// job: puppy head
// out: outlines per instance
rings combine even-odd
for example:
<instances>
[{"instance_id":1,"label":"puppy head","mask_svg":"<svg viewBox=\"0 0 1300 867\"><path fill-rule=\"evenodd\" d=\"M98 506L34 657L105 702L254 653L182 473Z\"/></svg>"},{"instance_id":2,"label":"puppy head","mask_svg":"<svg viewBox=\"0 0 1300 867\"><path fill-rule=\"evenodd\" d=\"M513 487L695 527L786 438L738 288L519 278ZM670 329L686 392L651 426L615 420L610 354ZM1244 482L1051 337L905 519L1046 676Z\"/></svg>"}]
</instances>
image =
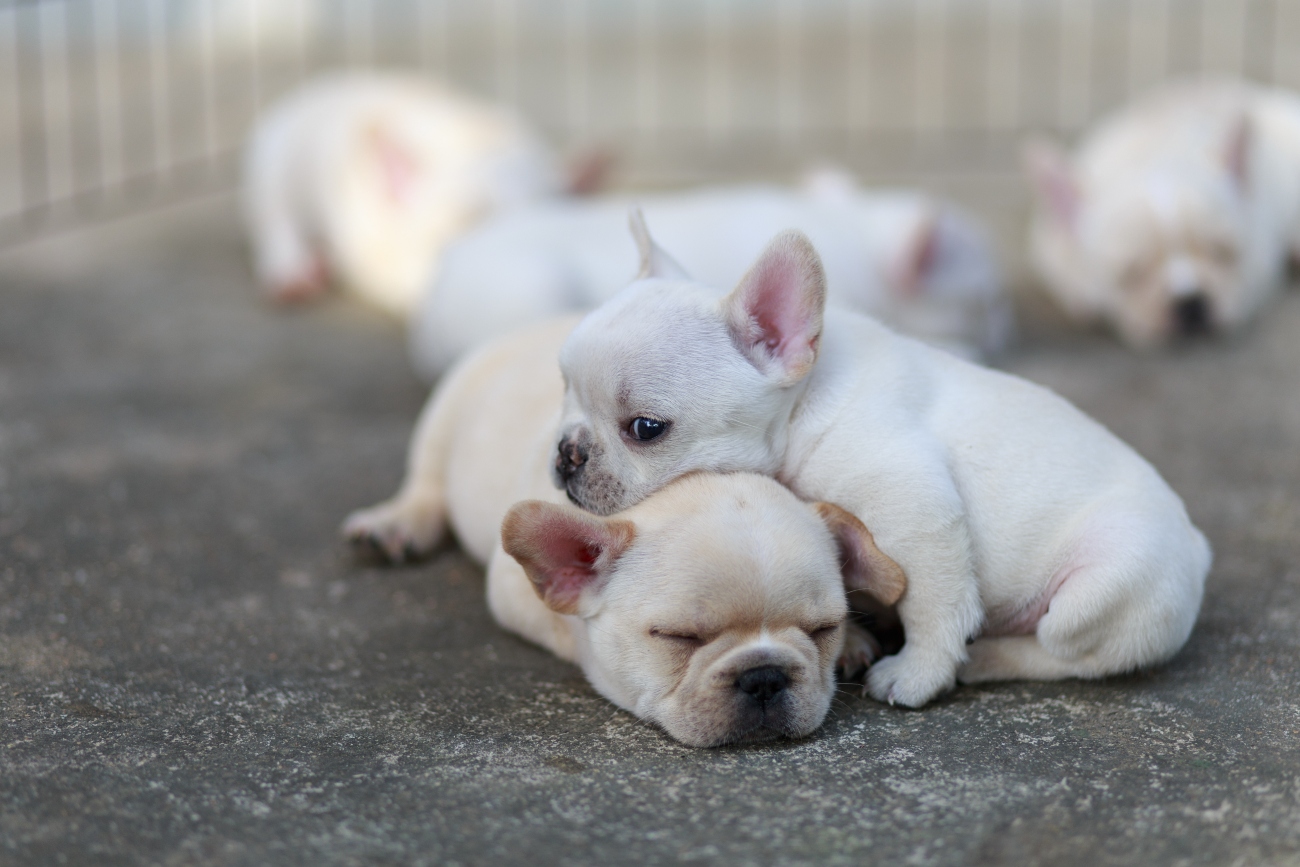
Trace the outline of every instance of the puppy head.
<instances>
[{"instance_id":1,"label":"puppy head","mask_svg":"<svg viewBox=\"0 0 1300 867\"><path fill-rule=\"evenodd\" d=\"M869 532L856 519L834 506L804 504L770 478L744 474L697 474L678 480L632 510L604 519L568 507L531 501L515 505L501 528L504 549L522 564L542 600L555 611L579 617L586 625L578 656L591 683L612 702L660 726L684 744L703 747L808 735L822 723L835 688L834 667L843 639L846 589L892 606L905 590L905 579L895 563L877 550Z\"/></svg>"},{"instance_id":2,"label":"puppy head","mask_svg":"<svg viewBox=\"0 0 1300 867\"><path fill-rule=\"evenodd\" d=\"M1079 318L1108 320L1131 345L1146 347L1202 334L1228 330L1243 322L1257 305L1259 280L1251 280L1248 204L1251 135L1249 119L1242 115L1226 132L1217 148L1195 147L1173 148L1159 160L1146 160L1130 170L1084 176L1058 148L1039 142L1026 151L1026 165L1037 195L1038 211L1033 230L1034 256L1050 287L1069 312Z\"/></svg>"},{"instance_id":3,"label":"puppy head","mask_svg":"<svg viewBox=\"0 0 1300 867\"><path fill-rule=\"evenodd\" d=\"M638 502L674 478L695 470L775 472L784 448L784 426L801 382L811 370L818 353L826 284L817 254L804 236L790 231L777 237L729 296L688 281L641 229L637 237L642 248L643 272L626 290L582 320L563 347L559 361L567 384L553 478L575 504L599 514L609 514Z\"/></svg>"}]
</instances>

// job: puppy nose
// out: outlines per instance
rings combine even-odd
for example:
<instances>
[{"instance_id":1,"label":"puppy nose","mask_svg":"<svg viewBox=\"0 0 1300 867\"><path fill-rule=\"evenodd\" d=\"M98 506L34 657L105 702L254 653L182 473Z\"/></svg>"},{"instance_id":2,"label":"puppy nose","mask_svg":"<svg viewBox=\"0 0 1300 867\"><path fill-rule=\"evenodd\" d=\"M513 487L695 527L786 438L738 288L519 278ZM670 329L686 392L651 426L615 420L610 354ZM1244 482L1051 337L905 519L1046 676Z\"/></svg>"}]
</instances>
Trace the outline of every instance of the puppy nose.
<instances>
[{"instance_id":1,"label":"puppy nose","mask_svg":"<svg viewBox=\"0 0 1300 867\"><path fill-rule=\"evenodd\" d=\"M566 438L560 441L556 461L556 468L562 479L566 481L572 477L585 462L587 458L587 450L572 440Z\"/></svg>"},{"instance_id":2,"label":"puppy nose","mask_svg":"<svg viewBox=\"0 0 1300 867\"><path fill-rule=\"evenodd\" d=\"M761 666L743 672L735 682L736 688L752 697L761 705L769 702L786 689L790 681L784 670L775 666Z\"/></svg>"},{"instance_id":3,"label":"puppy nose","mask_svg":"<svg viewBox=\"0 0 1300 867\"><path fill-rule=\"evenodd\" d=\"M1185 334L1194 334L1208 330L1210 323L1210 313L1208 301L1204 295L1198 293L1178 299L1173 306L1174 319L1179 330Z\"/></svg>"}]
</instances>

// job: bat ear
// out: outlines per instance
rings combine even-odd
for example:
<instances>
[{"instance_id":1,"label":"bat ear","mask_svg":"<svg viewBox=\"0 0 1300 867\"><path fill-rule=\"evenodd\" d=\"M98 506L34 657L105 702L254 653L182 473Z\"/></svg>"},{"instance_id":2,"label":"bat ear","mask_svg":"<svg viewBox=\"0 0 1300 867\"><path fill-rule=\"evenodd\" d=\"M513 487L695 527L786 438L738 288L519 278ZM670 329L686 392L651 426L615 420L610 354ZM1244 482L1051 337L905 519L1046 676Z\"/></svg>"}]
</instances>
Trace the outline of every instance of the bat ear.
<instances>
[{"instance_id":1,"label":"bat ear","mask_svg":"<svg viewBox=\"0 0 1300 867\"><path fill-rule=\"evenodd\" d=\"M759 371L776 376L781 385L793 384L810 372L818 354L826 295L826 285L821 260L807 237L798 231L788 231L775 238L724 302L725 317L734 342Z\"/></svg>"},{"instance_id":2,"label":"bat ear","mask_svg":"<svg viewBox=\"0 0 1300 867\"><path fill-rule=\"evenodd\" d=\"M689 276L682 267L656 244L649 232L641 208L633 207L629 214L629 228L637 245L640 258L640 265L636 280L655 278L687 280Z\"/></svg>"},{"instance_id":3,"label":"bat ear","mask_svg":"<svg viewBox=\"0 0 1300 867\"><path fill-rule=\"evenodd\" d=\"M502 524L502 540L505 551L517 560L524 569L539 597L550 609L563 614L577 614L583 594L598 590L616 561L628 549L635 537L635 526L629 521L602 519L564 506L533 500L518 503L509 510Z\"/></svg>"},{"instance_id":4,"label":"bat ear","mask_svg":"<svg viewBox=\"0 0 1300 867\"><path fill-rule=\"evenodd\" d=\"M1082 200L1082 194L1074 174L1069 156L1057 143L1045 138L1035 138L1027 142L1022 149L1023 166L1041 210L1048 215L1062 228L1073 231Z\"/></svg>"},{"instance_id":5,"label":"bat ear","mask_svg":"<svg viewBox=\"0 0 1300 867\"><path fill-rule=\"evenodd\" d=\"M917 294L925 284L926 280L938 264L942 253L939 214L927 209L909 233L895 262L892 275L894 285L901 295L910 296Z\"/></svg>"},{"instance_id":6,"label":"bat ear","mask_svg":"<svg viewBox=\"0 0 1300 867\"><path fill-rule=\"evenodd\" d=\"M826 502L817 502L813 507L831 531L840 548L843 578L846 591L864 591L886 606L895 605L906 591L907 579L901 567L877 547L871 533L856 516L837 506Z\"/></svg>"}]
</instances>

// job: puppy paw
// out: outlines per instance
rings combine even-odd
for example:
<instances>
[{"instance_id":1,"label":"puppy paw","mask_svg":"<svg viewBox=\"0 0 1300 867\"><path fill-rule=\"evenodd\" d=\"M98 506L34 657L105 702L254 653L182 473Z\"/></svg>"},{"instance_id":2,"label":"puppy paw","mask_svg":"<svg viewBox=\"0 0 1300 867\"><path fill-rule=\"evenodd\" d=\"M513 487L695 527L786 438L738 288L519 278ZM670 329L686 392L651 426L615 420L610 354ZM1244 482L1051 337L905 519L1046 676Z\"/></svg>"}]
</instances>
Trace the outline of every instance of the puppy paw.
<instances>
[{"instance_id":1,"label":"puppy paw","mask_svg":"<svg viewBox=\"0 0 1300 867\"><path fill-rule=\"evenodd\" d=\"M880 643L872 633L854 621L849 620L846 626L843 648L837 662L837 668L841 673L842 678L847 681L857 680L884 654Z\"/></svg>"},{"instance_id":2,"label":"puppy paw","mask_svg":"<svg viewBox=\"0 0 1300 867\"><path fill-rule=\"evenodd\" d=\"M923 656L906 646L899 654L880 660L868 672L865 691L880 702L917 709L955 685L956 664L945 664Z\"/></svg>"},{"instance_id":3,"label":"puppy paw","mask_svg":"<svg viewBox=\"0 0 1300 867\"><path fill-rule=\"evenodd\" d=\"M327 291L329 284L328 270L322 261L314 259L298 272L273 281L268 287L268 292L272 300L278 304L287 305L299 305L315 300Z\"/></svg>"},{"instance_id":4,"label":"puppy paw","mask_svg":"<svg viewBox=\"0 0 1300 867\"><path fill-rule=\"evenodd\" d=\"M375 552L393 562L415 560L428 554L438 542L442 534L444 518L440 502L432 499L408 497L394 499L353 513L346 519L341 528L342 535L356 547Z\"/></svg>"}]
</instances>

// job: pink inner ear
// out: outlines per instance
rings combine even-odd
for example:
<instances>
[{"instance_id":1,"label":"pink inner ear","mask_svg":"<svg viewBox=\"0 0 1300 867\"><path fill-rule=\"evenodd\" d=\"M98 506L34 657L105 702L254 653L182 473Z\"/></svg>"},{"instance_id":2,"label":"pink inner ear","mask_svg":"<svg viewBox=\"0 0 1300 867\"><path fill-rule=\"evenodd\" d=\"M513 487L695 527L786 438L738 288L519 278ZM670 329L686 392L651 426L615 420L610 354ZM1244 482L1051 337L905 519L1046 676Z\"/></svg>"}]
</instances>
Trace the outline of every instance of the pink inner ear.
<instances>
[{"instance_id":1,"label":"pink inner ear","mask_svg":"<svg viewBox=\"0 0 1300 867\"><path fill-rule=\"evenodd\" d=\"M925 279L935 267L939 257L939 235L937 225L933 217L927 217L918 227L916 231L910 239L899 266L895 281L897 287L904 296L920 295Z\"/></svg>"},{"instance_id":2,"label":"pink inner ear","mask_svg":"<svg viewBox=\"0 0 1300 867\"><path fill-rule=\"evenodd\" d=\"M541 585L549 604L558 609L575 608L581 592L598 577L596 565L604 550L598 541L574 534L578 528L567 525L561 526L557 524L543 529L537 540L539 565L544 576Z\"/></svg>"},{"instance_id":3,"label":"pink inner ear","mask_svg":"<svg viewBox=\"0 0 1300 867\"><path fill-rule=\"evenodd\" d=\"M806 347L811 323L807 311L803 309L801 294L803 278L797 263L788 256L765 257L756 267L747 299L746 310L758 327L763 344L772 355L783 358Z\"/></svg>"}]
</instances>

